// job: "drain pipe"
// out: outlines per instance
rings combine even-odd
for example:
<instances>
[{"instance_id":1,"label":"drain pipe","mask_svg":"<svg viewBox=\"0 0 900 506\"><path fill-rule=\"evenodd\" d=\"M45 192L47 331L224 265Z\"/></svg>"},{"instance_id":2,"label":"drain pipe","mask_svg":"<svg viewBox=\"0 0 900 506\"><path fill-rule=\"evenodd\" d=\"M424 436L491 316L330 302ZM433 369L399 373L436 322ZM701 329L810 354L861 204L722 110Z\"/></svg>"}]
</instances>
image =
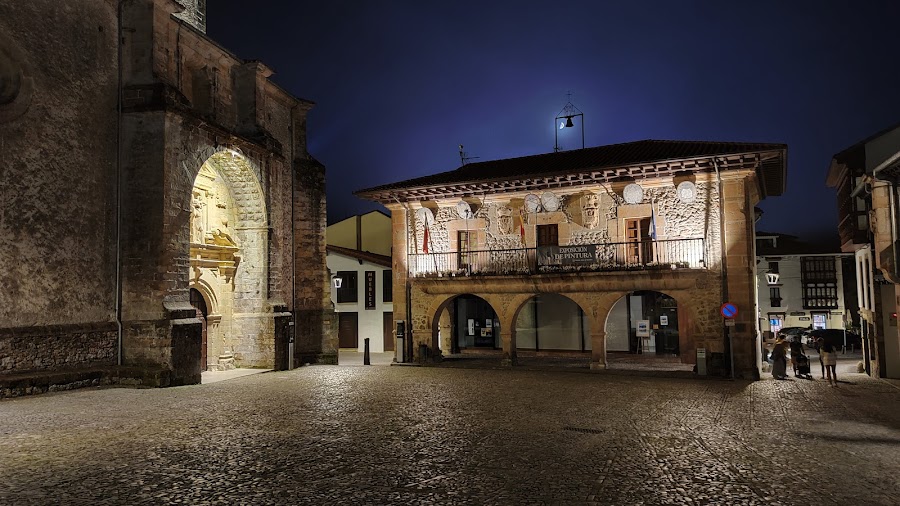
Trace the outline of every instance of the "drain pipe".
<instances>
[{"instance_id":1,"label":"drain pipe","mask_svg":"<svg viewBox=\"0 0 900 506\"><path fill-rule=\"evenodd\" d=\"M725 238L726 236L726 228L724 216L724 208L723 189L721 176L717 159L713 158L713 164L716 175L719 198L720 239L721 255L722 303L728 302L727 267L727 251ZM728 340L730 371L730 377L733 381L735 377L733 349L733 337L728 327L723 323L723 328Z\"/></svg>"},{"instance_id":2,"label":"drain pipe","mask_svg":"<svg viewBox=\"0 0 900 506\"><path fill-rule=\"evenodd\" d=\"M122 271L122 228L121 224L122 212L122 149L122 123L124 95L123 58L124 19L123 12L125 0L119 0L117 8L118 32L116 41L117 49L117 71L118 75L116 127L115 195L115 283L116 287L115 298L115 317L117 328L117 366L123 366L123 335L122 304L123 294Z\"/></svg>"},{"instance_id":3,"label":"drain pipe","mask_svg":"<svg viewBox=\"0 0 900 506\"><path fill-rule=\"evenodd\" d=\"M297 315L296 276L295 209L294 201L296 190L296 179L297 177L295 165L296 147L295 130L295 111L298 105L296 104L290 108L290 124L291 144L289 165L291 180L291 195L289 200L291 209L291 274L291 311L292 315L289 324L291 328L290 341L288 344L288 360L287 369L291 371L294 367L294 349L296 341L297 325L296 326Z\"/></svg>"}]
</instances>

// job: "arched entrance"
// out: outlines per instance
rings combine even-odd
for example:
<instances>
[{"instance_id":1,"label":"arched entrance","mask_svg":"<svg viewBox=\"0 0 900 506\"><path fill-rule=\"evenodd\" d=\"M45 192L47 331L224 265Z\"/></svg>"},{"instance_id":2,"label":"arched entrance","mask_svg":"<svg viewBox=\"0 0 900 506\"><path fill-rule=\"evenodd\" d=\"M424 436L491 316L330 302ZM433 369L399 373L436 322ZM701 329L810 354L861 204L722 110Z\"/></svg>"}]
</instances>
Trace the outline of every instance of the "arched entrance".
<instances>
[{"instance_id":1,"label":"arched entrance","mask_svg":"<svg viewBox=\"0 0 900 506\"><path fill-rule=\"evenodd\" d=\"M497 314L491 305L483 298L470 294L462 294L448 300L439 307L433 319L434 325L433 334L442 353L455 354L476 351L499 350L502 346L500 335L500 324Z\"/></svg>"},{"instance_id":2,"label":"arched entrance","mask_svg":"<svg viewBox=\"0 0 900 506\"><path fill-rule=\"evenodd\" d=\"M559 294L545 293L536 295L528 300L519 310L515 325L516 347L522 351L554 351L583 352L592 350L590 334L590 322L581 307L569 298Z\"/></svg>"},{"instance_id":3,"label":"arched entrance","mask_svg":"<svg viewBox=\"0 0 900 506\"><path fill-rule=\"evenodd\" d=\"M212 154L202 165L192 187L190 231L190 286L216 302L217 325L207 325L206 358L200 357L202 370L222 370L237 367L273 368L274 364L274 335L271 312L267 308L267 255L268 229L262 189L250 160L237 151L229 149Z\"/></svg>"},{"instance_id":4,"label":"arched entrance","mask_svg":"<svg viewBox=\"0 0 900 506\"><path fill-rule=\"evenodd\" d=\"M686 350L684 334L679 316L681 311L675 298L665 293L649 290L641 290L628 293L619 299L612 307L607 317L605 327L607 360L610 368L626 368L633 366L667 369L690 370L691 364L683 364L682 355Z\"/></svg>"},{"instance_id":5,"label":"arched entrance","mask_svg":"<svg viewBox=\"0 0 900 506\"><path fill-rule=\"evenodd\" d=\"M200 291L195 288L190 288L190 304L196 309L197 317L201 322L202 326L201 353L201 371L206 371L208 360L208 323L207 318L209 313L207 304Z\"/></svg>"}]
</instances>

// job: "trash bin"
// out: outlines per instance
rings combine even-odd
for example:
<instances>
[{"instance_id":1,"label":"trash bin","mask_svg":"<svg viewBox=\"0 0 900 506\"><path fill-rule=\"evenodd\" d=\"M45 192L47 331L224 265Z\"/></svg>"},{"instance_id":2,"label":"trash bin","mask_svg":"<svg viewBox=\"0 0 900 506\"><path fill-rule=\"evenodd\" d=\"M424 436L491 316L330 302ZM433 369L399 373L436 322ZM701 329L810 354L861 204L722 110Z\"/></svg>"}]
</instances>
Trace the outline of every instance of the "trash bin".
<instances>
[{"instance_id":1,"label":"trash bin","mask_svg":"<svg viewBox=\"0 0 900 506\"><path fill-rule=\"evenodd\" d=\"M396 337L395 356L395 361L398 363L404 363L404 337Z\"/></svg>"}]
</instances>

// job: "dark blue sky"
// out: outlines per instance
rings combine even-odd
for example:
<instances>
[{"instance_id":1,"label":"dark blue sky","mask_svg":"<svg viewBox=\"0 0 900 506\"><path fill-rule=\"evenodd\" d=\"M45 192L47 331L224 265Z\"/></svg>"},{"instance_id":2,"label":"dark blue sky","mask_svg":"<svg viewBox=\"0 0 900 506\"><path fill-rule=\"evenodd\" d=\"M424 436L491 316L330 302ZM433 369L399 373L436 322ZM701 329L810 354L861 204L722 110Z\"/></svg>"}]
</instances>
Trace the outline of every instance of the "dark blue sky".
<instances>
[{"instance_id":1,"label":"dark blue sky","mask_svg":"<svg viewBox=\"0 0 900 506\"><path fill-rule=\"evenodd\" d=\"M742 4L712 1L467 1L276 1L216 0L208 2L208 35L242 58L262 60L277 73L272 79L294 94L318 103L309 116L309 151L327 167L329 223L379 207L351 196L354 190L459 167L458 143L471 155L487 160L550 152L554 142L554 120L571 90L573 103L585 114L585 145L591 146L645 139L673 139L780 142L789 144L787 193L759 204L765 213L759 228L837 242L835 192L823 184L830 156L876 131L900 122L900 71L895 21L900 18L900 1L755 1ZM570 139L561 138L562 146L575 147Z\"/></svg>"}]
</instances>

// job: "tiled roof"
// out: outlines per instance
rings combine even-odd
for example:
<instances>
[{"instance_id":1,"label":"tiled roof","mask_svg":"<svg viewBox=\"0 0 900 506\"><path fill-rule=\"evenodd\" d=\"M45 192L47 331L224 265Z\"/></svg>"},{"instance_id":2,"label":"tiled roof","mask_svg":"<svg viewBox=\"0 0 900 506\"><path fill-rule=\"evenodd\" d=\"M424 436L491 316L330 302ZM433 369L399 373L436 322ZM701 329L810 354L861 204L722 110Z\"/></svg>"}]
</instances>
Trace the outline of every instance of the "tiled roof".
<instances>
[{"instance_id":1,"label":"tiled roof","mask_svg":"<svg viewBox=\"0 0 900 506\"><path fill-rule=\"evenodd\" d=\"M391 261L391 257L370 252L330 245L326 245L326 253L333 253L342 255L390 268L392 266Z\"/></svg>"},{"instance_id":2,"label":"tiled roof","mask_svg":"<svg viewBox=\"0 0 900 506\"><path fill-rule=\"evenodd\" d=\"M577 174L609 168L624 168L657 163L676 162L695 159L708 159L721 156L773 152L779 154L758 166L763 195L780 195L785 187L786 155L787 146L783 144L697 141L644 140L640 141L522 157L471 163L450 171L383 185L357 191L356 195L374 200L384 200L387 193L401 193L405 190L418 189L474 182L495 182L513 180L523 180L528 178Z\"/></svg>"}]
</instances>

